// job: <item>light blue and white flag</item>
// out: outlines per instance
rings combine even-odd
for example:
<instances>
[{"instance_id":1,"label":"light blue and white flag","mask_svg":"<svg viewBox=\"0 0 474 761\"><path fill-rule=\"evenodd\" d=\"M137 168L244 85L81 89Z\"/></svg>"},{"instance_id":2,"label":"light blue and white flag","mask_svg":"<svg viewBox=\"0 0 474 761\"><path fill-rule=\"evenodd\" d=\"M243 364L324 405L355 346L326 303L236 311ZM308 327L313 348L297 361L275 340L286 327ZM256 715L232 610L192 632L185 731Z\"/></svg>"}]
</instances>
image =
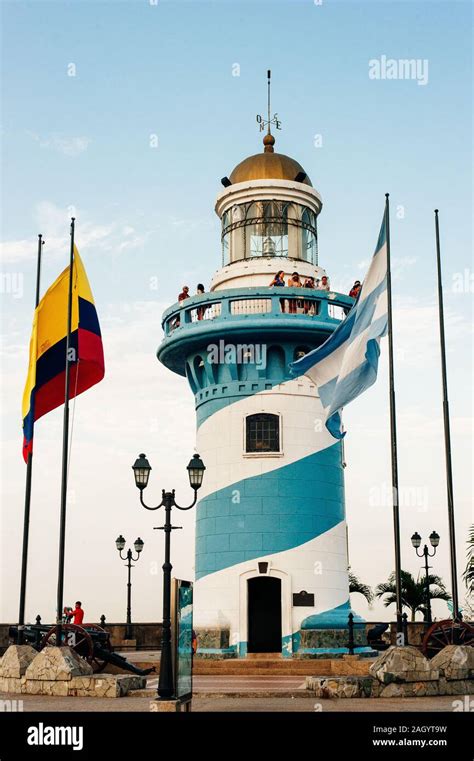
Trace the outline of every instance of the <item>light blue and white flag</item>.
<instances>
[{"instance_id":1,"label":"light blue and white flag","mask_svg":"<svg viewBox=\"0 0 474 761\"><path fill-rule=\"evenodd\" d=\"M387 245L385 214L376 249L357 301L347 316L325 342L319 347L290 365L290 371L294 376L307 375L317 386L321 402L327 416L326 427L334 437L339 439L344 436L340 414L341 409L373 384L376 380L380 350L380 339L386 334L388 322L387 289Z\"/></svg>"}]
</instances>

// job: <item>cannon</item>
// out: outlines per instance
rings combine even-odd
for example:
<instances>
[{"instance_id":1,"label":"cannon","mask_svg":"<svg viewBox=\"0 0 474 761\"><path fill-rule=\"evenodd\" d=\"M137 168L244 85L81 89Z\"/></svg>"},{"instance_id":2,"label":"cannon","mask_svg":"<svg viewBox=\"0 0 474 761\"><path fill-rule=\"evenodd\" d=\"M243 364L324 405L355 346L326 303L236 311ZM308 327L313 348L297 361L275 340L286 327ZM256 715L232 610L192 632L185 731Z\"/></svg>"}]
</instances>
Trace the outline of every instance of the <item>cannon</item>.
<instances>
[{"instance_id":1,"label":"cannon","mask_svg":"<svg viewBox=\"0 0 474 761\"><path fill-rule=\"evenodd\" d=\"M387 629L389 625L388 623L381 623L373 625L374 627L367 631L367 640L369 645L373 648L380 651L385 650L389 647L389 644L382 639L382 636Z\"/></svg>"},{"instance_id":2,"label":"cannon","mask_svg":"<svg viewBox=\"0 0 474 761\"><path fill-rule=\"evenodd\" d=\"M92 624L78 625L69 623L61 624L61 644L71 647L78 655L86 660L92 667L95 674L103 671L108 663L117 667L141 676L145 676L153 672L155 668L141 669L131 663L124 657L113 651L110 642L110 633L98 625ZM57 645L58 629L57 625L28 624L22 628L23 642L32 645L38 652L47 646L53 646ZM14 644L19 642L19 626L10 626L9 631L9 637Z\"/></svg>"}]
</instances>

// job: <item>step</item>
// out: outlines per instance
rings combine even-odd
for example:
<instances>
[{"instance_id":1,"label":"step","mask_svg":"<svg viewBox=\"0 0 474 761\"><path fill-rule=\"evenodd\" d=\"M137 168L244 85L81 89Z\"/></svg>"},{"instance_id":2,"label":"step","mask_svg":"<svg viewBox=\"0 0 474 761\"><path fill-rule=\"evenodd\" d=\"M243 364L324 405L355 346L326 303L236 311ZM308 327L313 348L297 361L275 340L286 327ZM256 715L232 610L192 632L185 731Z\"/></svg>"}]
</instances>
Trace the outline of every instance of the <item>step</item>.
<instances>
[{"instance_id":1,"label":"step","mask_svg":"<svg viewBox=\"0 0 474 761\"><path fill-rule=\"evenodd\" d=\"M283 656L282 656L281 652L269 653L266 652L262 653L248 653L245 660L261 660L259 659L266 660L281 660Z\"/></svg>"}]
</instances>

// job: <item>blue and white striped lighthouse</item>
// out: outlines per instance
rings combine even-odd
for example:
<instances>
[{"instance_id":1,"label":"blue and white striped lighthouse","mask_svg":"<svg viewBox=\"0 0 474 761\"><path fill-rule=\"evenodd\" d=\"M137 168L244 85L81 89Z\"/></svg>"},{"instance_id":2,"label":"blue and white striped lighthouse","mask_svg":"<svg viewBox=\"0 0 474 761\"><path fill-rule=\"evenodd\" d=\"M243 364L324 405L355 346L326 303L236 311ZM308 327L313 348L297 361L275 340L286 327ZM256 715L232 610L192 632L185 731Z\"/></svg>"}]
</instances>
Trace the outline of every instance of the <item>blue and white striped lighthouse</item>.
<instances>
[{"instance_id":1,"label":"blue and white striped lighthouse","mask_svg":"<svg viewBox=\"0 0 474 761\"><path fill-rule=\"evenodd\" d=\"M223 182L224 190L218 195L215 208L222 223L222 265L213 276L209 292L174 305L163 314L164 339L158 350L158 359L174 372L187 377L195 398L197 422L197 449L207 468L196 518L195 593L194 623L201 653L242 657L251 652L291 654L324 651L347 642L347 618L349 611L348 565L344 494L343 445L327 432L316 387L307 377L291 378L288 365L326 340L353 301L347 296L329 291L286 285L296 271L301 282L326 275L318 263L317 219L322 207L322 199L299 162L274 151L275 138L268 132L264 138L264 151L241 162ZM285 287L269 285L278 271L283 271Z\"/></svg>"}]
</instances>

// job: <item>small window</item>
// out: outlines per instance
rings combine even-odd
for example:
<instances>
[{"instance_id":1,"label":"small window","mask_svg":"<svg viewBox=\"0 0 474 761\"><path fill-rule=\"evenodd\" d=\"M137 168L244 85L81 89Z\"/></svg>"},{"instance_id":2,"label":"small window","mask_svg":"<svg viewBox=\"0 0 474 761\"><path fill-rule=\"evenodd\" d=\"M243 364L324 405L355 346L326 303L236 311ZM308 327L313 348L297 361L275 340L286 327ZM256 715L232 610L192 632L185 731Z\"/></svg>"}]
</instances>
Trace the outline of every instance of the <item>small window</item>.
<instances>
[{"instance_id":1,"label":"small window","mask_svg":"<svg viewBox=\"0 0 474 761\"><path fill-rule=\"evenodd\" d=\"M246 452L254 453L280 452L280 420L278 415L261 413L247 416L246 421Z\"/></svg>"}]
</instances>

